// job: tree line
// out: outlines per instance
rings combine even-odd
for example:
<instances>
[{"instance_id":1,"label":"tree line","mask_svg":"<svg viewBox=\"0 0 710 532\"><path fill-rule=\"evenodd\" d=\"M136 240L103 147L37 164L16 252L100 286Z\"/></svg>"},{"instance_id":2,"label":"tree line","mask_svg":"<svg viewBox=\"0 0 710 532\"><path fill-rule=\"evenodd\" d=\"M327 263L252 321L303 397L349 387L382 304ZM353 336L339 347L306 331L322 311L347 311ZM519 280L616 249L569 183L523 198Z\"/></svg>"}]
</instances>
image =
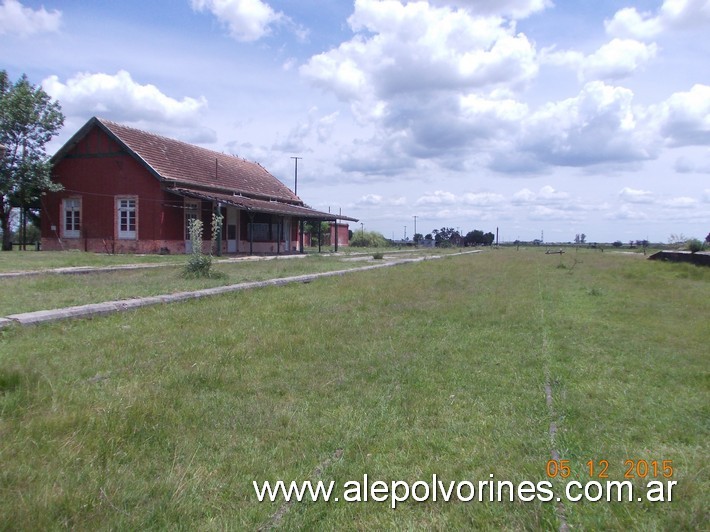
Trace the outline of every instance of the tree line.
<instances>
[{"instance_id":1,"label":"tree line","mask_svg":"<svg viewBox=\"0 0 710 532\"><path fill-rule=\"evenodd\" d=\"M414 242L418 244L423 240L434 240L437 247L457 247L483 245L492 245L495 240L495 235L491 232L485 232L477 229L470 231L464 235L457 229L450 227L443 227L439 229L433 229L430 234L423 235L419 233L415 234L413 238Z\"/></svg>"}]
</instances>

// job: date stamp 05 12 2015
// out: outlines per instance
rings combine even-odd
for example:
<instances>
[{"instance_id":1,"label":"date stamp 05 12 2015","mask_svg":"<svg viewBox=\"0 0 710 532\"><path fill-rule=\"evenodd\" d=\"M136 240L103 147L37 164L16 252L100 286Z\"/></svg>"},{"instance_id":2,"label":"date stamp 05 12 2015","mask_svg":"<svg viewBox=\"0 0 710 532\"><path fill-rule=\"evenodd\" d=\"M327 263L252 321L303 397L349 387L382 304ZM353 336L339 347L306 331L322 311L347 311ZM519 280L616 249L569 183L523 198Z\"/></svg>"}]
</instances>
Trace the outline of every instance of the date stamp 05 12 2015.
<instances>
[{"instance_id":1,"label":"date stamp 05 12 2015","mask_svg":"<svg viewBox=\"0 0 710 532\"><path fill-rule=\"evenodd\" d=\"M673 478L674 470L671 460L629 460L624 460L624 479L664 478L669 479ZM570 464L570 460L548 460L546 467L546 473L549 478L557 478L566 479L573 473ZM588 474L590 478L604 479L609 478L609 460L590 460L586 462L585 470Z\"/></svg>"},{"instance_id":2,"label":"date stamp 05 12 2015","mask_svg":"<svg viewBox=\"0 0 710 532\"><path fill-rule=\"evenodd\" d=\"M678 482L673 479L674 471L672 460L624 460L622 469L615 471L609 471L610 465L609 460L590 460L585 463L584 472L588 474L590 480L583 484L568 478L574 473L570 464L570 460L548 460L546 466L546 474L551 479L560 479L566 483L565 489L569 500L576 501L582 499L582 495L571 495L571 489L583 490L586 500L597 501L604 497L604 488L608 489L606 501L617 500L621 502L625 499L629 501L637 500L643 501L644 497L633 497L633 483L638 481L645 483L645 500L652 502L672 502L672 489ZM623 472L624 481L608 480L611 472L617 477ZM616 490L616 497L611 497L612 490Z\"/></svg>"}]
</instances>

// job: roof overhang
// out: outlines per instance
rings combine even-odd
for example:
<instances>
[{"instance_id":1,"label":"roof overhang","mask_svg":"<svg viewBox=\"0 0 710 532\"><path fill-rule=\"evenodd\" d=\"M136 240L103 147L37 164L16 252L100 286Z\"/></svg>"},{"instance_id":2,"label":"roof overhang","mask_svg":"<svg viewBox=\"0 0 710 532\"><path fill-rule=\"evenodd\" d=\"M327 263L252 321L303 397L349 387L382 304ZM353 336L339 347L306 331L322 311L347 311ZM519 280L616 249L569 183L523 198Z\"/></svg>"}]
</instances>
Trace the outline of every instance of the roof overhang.
<instances>
[{"instance_id":1,"label":"roof overhang","mask_svg":"<svg viewBox=\"0 0 710 532\"><path fill-rule=\"evenodd\" d=\"M317 211L303 206L277 201L269 201L251 198L239 195L232 195L181 187L167 189L166 191L185 197L215 202L224 205L229 205L249 212L274 214L284 216L292 216L297 218L330 221L344 220L356 222L359 220L350 217Z\"/></svg>"}]
</instances>

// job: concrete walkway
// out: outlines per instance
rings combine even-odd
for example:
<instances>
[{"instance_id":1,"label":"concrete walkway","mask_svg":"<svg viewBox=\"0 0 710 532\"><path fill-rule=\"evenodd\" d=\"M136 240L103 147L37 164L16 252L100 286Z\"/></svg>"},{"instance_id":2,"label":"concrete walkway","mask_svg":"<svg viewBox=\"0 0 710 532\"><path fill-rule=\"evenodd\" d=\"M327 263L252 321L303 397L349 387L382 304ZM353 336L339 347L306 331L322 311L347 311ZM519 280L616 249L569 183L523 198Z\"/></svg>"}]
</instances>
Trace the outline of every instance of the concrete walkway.
<instances>
[{"instance_id":1,"label":"concrete walkway","mask_svg":"<svg viewBox=\"0 0 710 532\"><path fill-rule=\"evenodd\" d=\"M0 318L0 328L16 324L25 326L74 318L82 318L119 312L147 306L196 299L233 292L270 286L279 286L294 283L307 283L320 278L330 277L412 263L480 252L479 250L442 255L438 255L407 259L402 259L355 268L280 278L263 281L247 282L193 291L170 294L96 303L57 309L36 311L10 315Z\"/></svg>"}]
</instances>

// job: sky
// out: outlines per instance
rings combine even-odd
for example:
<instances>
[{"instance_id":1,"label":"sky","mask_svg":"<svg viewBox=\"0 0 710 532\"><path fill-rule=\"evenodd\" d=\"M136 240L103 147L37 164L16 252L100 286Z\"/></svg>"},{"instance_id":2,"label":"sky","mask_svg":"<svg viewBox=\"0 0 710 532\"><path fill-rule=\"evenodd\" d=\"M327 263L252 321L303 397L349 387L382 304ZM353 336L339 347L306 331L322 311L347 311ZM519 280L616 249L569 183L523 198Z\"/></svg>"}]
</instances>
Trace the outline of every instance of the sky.
<instances>
[{"instance_id":1,"label":"sky","mask_svg":"<svg viewBox=\"0 0 710 532\"><path fill-rule=\"evenodd\" d=\"M293 190L296 156L298 160L298 194L308 206L360 219L350 226L398 239L444 227L499 232L500 241L543 239L547 242L567 242L584 233L588 242L643 240L666 243L673 234L704 239L710 230L710 5L710 0L149 0L44 0L0 0L0 65L14 81L24 74L60 103L66 118L63 130L46 148L52 155L93 115L258 162Z\"/></svg>"}]
</instances>

